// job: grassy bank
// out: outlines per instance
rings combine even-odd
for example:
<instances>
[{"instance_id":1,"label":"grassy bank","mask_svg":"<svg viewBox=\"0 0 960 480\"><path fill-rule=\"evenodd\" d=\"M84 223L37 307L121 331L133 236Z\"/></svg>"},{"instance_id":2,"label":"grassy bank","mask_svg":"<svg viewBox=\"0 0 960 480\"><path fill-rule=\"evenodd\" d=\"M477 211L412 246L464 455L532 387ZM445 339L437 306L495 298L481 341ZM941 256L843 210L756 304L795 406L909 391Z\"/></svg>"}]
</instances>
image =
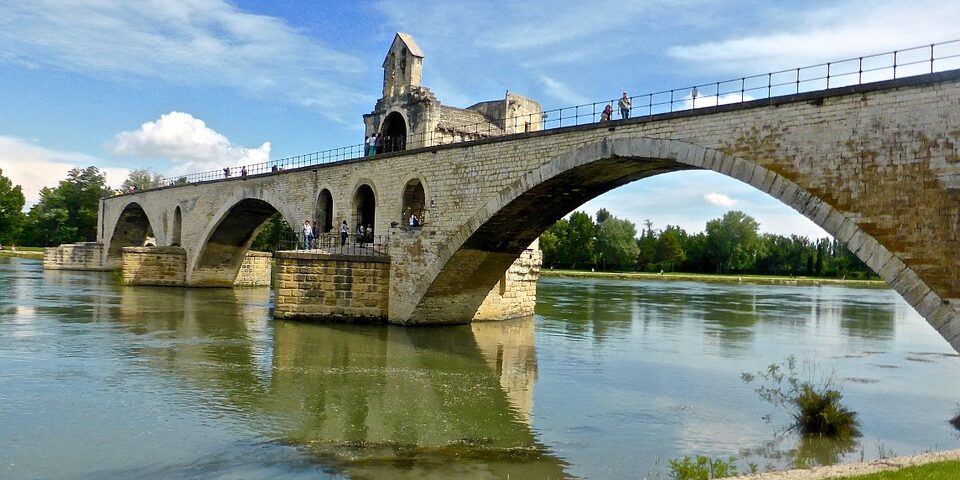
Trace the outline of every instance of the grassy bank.
<instances>
[{"instance_id":1,"label":"grassy bank","mask_svg":"<svg viewBox=\"0 0 960 480\"><path fill-rule=\"evenodd\" d=\"M0 253L0 257L21 257L42 259L44 248L42 247L17 247L17 251L12 251L9 246L4 246L4 249Z\"/></svg>"},{"instance_id":2,"label":"grassy bank","mask_svg":"<svg viewBox=\"0 0 960 480\"><path fill-rule=\"evenodd\" d=\"M916 466L902 468L898 470L846 477L832 477L836 479L853 480L952 480L960 478L960 461L945 461Z\"/></svg>"},{"instance_id":3,"label":"grassy bank","mask_svg":"<svg viewBox=\"0 0 960 480\"><path fill-rule=\"evenodd\" d=\"M597 272L573 270L552 270L545 268L539 273L544 277L581 278L632 279L667 281L694 281L712 283L747 283L769 285L798 285L802 286L831 285L864 288L887 288L886 283L881 280L851 280L831 278L767 276L755 275L731 275L709 274L675 273L615 272Z\"/></svg>"}]
</instances>

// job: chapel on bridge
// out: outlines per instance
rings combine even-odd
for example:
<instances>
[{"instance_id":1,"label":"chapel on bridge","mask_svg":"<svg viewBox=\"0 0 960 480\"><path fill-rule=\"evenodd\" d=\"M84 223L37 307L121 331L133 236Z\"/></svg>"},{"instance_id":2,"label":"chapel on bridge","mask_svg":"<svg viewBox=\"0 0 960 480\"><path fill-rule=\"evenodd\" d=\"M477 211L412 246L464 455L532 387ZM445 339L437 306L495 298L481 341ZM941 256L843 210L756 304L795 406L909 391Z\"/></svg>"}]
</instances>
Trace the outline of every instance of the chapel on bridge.
<instances>
[{"instance_id":1,"label":"chapel on bridge","mask_svg":"<svg viewBox=\"0 0 960 480\"><path fill-rule=\"evenodd\" d=\"M427 87L421 85L422 75L423 53L409 34L397 33L383 63L384 74L382 98L378 100L373 111L364 115L365 138L379 133L381 137L380 153L452 143L507 134L541 130L543 122L542 106L532 99L507 92L504 99L481 102L465 108L460 108L443 105Z\"/></svg>"}]
</instances>

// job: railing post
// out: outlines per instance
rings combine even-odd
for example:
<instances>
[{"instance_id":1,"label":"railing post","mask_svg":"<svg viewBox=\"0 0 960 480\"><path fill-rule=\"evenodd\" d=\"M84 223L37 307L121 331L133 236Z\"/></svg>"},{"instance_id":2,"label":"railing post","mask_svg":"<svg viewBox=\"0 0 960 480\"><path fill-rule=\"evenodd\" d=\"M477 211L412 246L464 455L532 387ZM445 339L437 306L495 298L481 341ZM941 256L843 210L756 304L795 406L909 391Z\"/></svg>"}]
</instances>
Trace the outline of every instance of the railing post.
<instances>
[{"instance_id":1,"label":"railing post","mask_svg":"<svg viewBox=\"0 0 960 480\"><path fill-rule=\"evenodd\" d=\"M674 94L674 90L671 89L670 92L670 112L673 112Z\"/></svg>"},{"instance_id":2,"label":"railing post","mask_svg":"<svg viewBox=\"0 0 960 480\"><path fill-rule=\"evenodd\" d=\"M827 63L826 80L826 88L829 89L830 87L830 77L831 63L829 62Z\"/></svg>"},{"instance_id":3,"label":"railing post","mask_svg":"<svg viewBox=\"0 0 960 480\"><path fill-rule=\"evenodd\" d=\"M797 68L796 71L796 93L799 93L800 83L800 68Z\"/></svg>"},{"instance_id":4,"label":"railing post","mask_svg":"<svg viewBox=\"0 0 960 480\"><path fill-rule=\"evenodd\" d=\"M897 51L893 51L893 78L896 79L897 63Z\"/></svg>"},{"instance_id":5,"label":"railing post","mask_svg":"<svg viewBox=\"0 0 960 480\"><path fill-rule=\"evenodd\" d=\"M934 73L934 44L930 44L930 73Z\"/></svg>"},{"instance_id":6,"label":"railing post","mask_svg":"<svg viewBox=\"0 0 960 480\"><path fill-rule=\"evenodd\" d=\"M719 106L720 93L719 88L720 83L718 81L715 86L716 98L716 103L715 101L716 106Z\"/></svg>"},{"instance_id":7,"label":"railing post","mask_svg":"<svg viewBox=\"0 0 960 480\"><path fill-rule=\"evenodd\" d=\"M863 56L859 57L858 74L858 85L863 83L862 82L863 64Z\"/></svg>"},{"instance_id":8,"label":"railing post","mask_svg":"<svg viewBox=\"0 0 960 480\"><path fill-rule=\"evenodd\" d=\"M769 99L772 95L772 73L768 73L768 94L767 98Z\"/></svg>"}]
</instances>

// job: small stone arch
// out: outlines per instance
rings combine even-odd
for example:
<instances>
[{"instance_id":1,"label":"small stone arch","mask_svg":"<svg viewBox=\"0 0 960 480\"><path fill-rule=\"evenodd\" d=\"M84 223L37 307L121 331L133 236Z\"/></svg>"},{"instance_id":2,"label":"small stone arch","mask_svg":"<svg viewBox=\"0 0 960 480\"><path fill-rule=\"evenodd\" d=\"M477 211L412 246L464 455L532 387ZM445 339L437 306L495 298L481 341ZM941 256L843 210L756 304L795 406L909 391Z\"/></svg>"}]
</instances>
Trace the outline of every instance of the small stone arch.
<instances>
[{"instance_id":1,"label":"small stone arch","mask_svg":"<svg viewBox=\"0 0 960 480\"><path fill-rule=\"evenodd\" d=\"M415 176L406 182L401 193L400 226L408 226L411 215L416 215L420 225L426 221L427 201L424 185L420 178Z\"/></svg>"},{"instance_id":2,"label":"small stone arch","mask_svg":"<svg viewBox=\"0 0 960 480\"><path fill-rule=\"evenodd\" d=\"M377 204L375 191L369 182L362 182L357 187L354 192L352 204L353 208L353 221L351 233L356 232L359 225L368 226L376 229L376 210Z\"/></svg>"},{"instance_id":3,"label":"small stone arch","mask_svg":"<svg viewBox=\"0 0 960 480\"><path fill-rule=\"evenodd\" d=\"M130 246L143 246L149 238L155 235L148 215L141 205L135 201L131 201L122 210L111 233L105 261L105 265L111 268L118 268L122 260L122 248Z\"/></svg>"},{"instance_id":4,"label":"small stone arch","mask_svg":"<svg viewBox=\"0 0 960 480\"><path fill-rule=\"evenodd\" d=\"M402 151L406 149L408 132L407 122L402 114L395 110L386 116L380 128L381 140L381 144L376 153L389 153Z\"/></svg>"},{"instance_id":5,"label":"small stone arch","mask_svg":"<svg viewBox=\"0 0 960 480\"><path fill-rule=\"evenodd\" d=\"M172 229L170 237L171 240L170 243L171 246L181 246L182 222L182 211L179 205L174 209L174 215Z\"/></svg>"},{"instance_id":6,"label":"small stone arch","mask_svg":"<svg viewBox=\"0 0 960 480\"><path fill-rule=\"evenodd\" d=\"M325 188L318 194L317 200L315 221L320 233L327 233L332 231L334 226L334 202L332 194L329 189Z\"/></svg>"}]
</instances>

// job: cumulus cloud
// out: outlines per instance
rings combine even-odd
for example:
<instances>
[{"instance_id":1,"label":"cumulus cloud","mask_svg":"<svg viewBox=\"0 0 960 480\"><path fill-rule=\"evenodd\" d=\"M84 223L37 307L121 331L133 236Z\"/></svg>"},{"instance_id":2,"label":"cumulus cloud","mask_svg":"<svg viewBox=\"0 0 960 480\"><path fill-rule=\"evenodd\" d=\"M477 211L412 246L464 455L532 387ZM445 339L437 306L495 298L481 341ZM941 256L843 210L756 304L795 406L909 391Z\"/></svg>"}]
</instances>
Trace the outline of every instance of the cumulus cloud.
<instances>
[{"instance_id":1,"label":"cumulus cloud","mask_svg":"<svg viewBox=\"0 0 960 480\"><path fill-rule=\"evenodd\" d=\"M21 186L26 200L24 209L27 210L39 201L39 192L44 187L56 187L61 179L65 179L70 169L104 164L103 160L81 153L54 150L39 146L29 141L14 137L0 136L0 168L5 176L11 179L13 184ZM108 185L119 186L127 177L130 171L125 168L98 168L106 174Z\"/></svg>"},{"instance_id":2,"label":"cumulus cloud","mask_svg":"<svg viewBox=\"0 0 960 480\"><path fill-rule=\"evenodd\" d=\"M712 205L729 208L734 206L739 202L727 195L713 192L703 195L703 197L706 201Z\"/></svg>"},{"instance_id":3,"label":"cumulus cloud","mask_svg":"<svg viewBox=\"0 0 960 480\"><path fill-rule=\"evenodd\" d=\"M742 73L754 69L765 71L809 65L846 58L854 58L870 53L877 53L956 38L956 26L960 18L960 3L941 0L920 0L898 4L891 3L877 9L875 4L855 0L832 3L829 7L804 9L791 13L792 17L789 27L766 26L767 31L743 36L672 47L667 50L668 55L677 59L711 66L718 70ZM922 59L923 52L919 52L918 59Z\"/></svg>"},{"instance_id":4,"label":"cumulus cloud","mask_svg":"<svg viewBox=\"0 0 960 480\"><path fill-rule=\"evenodd\" d=\"M562 82L546 75L542 75L541 80L544 86L545 93L566 105L583 104L588 103L588 98L576 93L574 89Z\"/></svg>"},{"instance_id":5,"label":"cumulus cloud","mask_svg":"<svg viewBox=\"0 0 960 480\"><path fill-rule=\"evenodd\" d=\"M224 0L83 1L38 0L29 2L0 2L0 59L32 67L47 67L75 72L97 78L156 80L178 85L224 86L258 97L278 98L304 106L315 106L334 115L339 107L367 99L355 88L354 77L363 72L361 62L352 56L336 51L275 17L245 13Z\"/></svg>"},{"instance_id":6,"label":"cumulus cloud","mask_svg":"<svg viewBox=\"0 0 960 480\"><path fill-rule=\"evenodd\" d=\"M147 159L167 159L175 163L169 175L173 176L208 170L216 170L226 166L247 165L269 161L271 145L268 141L256 148L249 148L233 145L227 137L208 127L203 120L198 119L187 113L174 111L163 115L157 120L144 123L139 129L118 133L110 149L116 155Z\"/></svg>"}]
</instances>

